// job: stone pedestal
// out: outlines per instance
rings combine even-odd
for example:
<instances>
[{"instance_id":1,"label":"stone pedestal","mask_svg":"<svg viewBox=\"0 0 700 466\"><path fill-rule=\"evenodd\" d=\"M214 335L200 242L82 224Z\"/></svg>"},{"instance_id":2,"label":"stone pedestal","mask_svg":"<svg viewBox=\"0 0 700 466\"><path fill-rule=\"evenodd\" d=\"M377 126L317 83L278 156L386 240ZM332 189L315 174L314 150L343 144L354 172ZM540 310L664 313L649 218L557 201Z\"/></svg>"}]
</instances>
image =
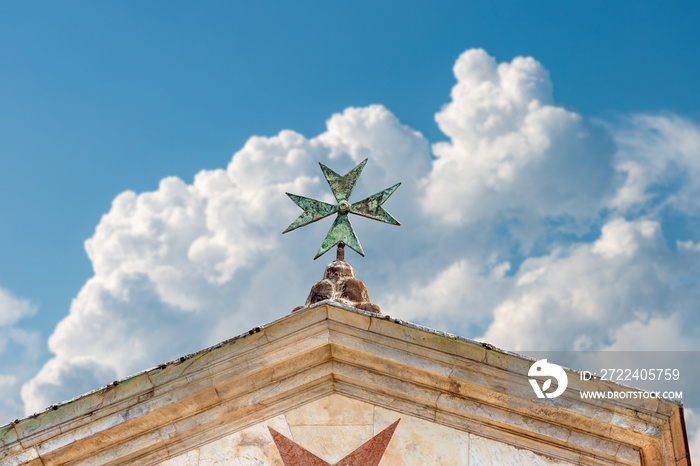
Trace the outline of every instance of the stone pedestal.
<instances>
[{"instance_id":1,"label":"stone pedestal","mask_svg":"<svg viewBox=\"0 0 700 466\"><path fill-rule=\"evenodd\" d=\"M341 259L334 261L327 266L324 272L323 279L313 286L304 306L299 306L293 310L293 312L321 301L328 300L366 311L381 314L379 306L370 302L367 288L363 282L356 278L352 266Z\"/></svg>"}]
</instances>

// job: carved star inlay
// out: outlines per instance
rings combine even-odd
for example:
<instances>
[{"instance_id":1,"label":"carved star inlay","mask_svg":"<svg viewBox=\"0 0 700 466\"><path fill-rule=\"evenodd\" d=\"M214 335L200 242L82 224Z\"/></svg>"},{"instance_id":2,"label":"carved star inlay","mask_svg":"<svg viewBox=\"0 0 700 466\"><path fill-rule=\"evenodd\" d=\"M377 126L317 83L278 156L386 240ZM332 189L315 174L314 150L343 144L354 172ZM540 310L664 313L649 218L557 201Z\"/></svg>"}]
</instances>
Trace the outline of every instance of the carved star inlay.
<instances>
[{"instance_id":1,"label":"carved star inlay","mask_svg":"<svg viewBox=\"0 0 700 466\"><path fill-rule=\"evenodd\" d=\"M381 206L402 183L397 184L355 203L349 203L349 198L362 171L367 161L366 158L343 177L323 164L319 163L322 171L337 201L337 206L313 199L288 193L285 193L304 211L283 233L287 232L320 220L337 212L338 215L335 220L314 259L318 258L334 246L342 243L348 246L363 256L365 255L348 217L350 213L398 226L401 224Z\"/></svg>"},{"instance_id":2,"label":"carved star inlay","mask_svg":"<svg viewBox=\"0 0 700 466\"><path fill-rule=\"evenodd\" d=\"M400 419L394 423L352 452L334 464L336 466L378 466L384 454L396 428ZM332 465L300 446L296 443L273 429L268 427L285 466L332 466Z\"/></svg>"}]
</instances>

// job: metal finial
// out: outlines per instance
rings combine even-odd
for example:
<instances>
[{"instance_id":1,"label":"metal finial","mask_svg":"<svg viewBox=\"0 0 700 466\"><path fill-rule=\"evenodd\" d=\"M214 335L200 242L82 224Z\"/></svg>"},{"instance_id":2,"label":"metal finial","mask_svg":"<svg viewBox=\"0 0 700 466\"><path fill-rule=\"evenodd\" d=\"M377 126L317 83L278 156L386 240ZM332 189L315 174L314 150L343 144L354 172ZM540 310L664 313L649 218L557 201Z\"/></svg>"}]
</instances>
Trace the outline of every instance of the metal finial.
<instances>
[{"instance_id":1,"label":"metal finial","mask_svg":"<svg viewBox=\"0 0 700 466\"><path fill-rule=\"evenodd\" d=\"M317 221L338 212L338 215L335 220L314 259L318 258L337 244L347 245L363 257L364 253L348 217L350 213L398 226L401 224L381 206L402 183L397 184L355 203L350 203L349 198L362 171L367 161L366 158L343 177L319 162L321 169L337 201L337 205L330 204L320 201L297 195L286 193L304 212L282 233L285 233ZM339 252L339 258L344 253Z\"/></svg>"},{"instance_id":2,"label":"metal finial","mask_svg":"<svg viewBox=\"0 0 700 466\"><path fill-rule=\"evenodd\" d=\"M336 262L337 261L344 262L344 243L340 242L337 246Z\"/></svg>"}]
</instances>

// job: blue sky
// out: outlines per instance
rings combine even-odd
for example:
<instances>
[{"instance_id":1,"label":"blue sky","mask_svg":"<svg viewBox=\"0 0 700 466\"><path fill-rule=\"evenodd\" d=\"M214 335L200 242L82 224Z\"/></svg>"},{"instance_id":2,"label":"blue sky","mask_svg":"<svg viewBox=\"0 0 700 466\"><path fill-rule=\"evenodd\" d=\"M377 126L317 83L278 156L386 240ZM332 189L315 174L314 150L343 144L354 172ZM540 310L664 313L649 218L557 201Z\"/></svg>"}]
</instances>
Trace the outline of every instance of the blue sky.
<instances>
[{"instance_id":1,"label":"blue sky","mask_svg":"<svg viewBox=\"0 0 700 466\"><path fill-rule=\"evenodd\" d=\"M343 173L367 154L365 195L401 180L405 183L386 206L404 225L401 230L357 224L368 258L348 257L382 308L407 308L404 317L472 338L511 339L500 319L514 308L527 309L536 318L544 308L567 312L566 304L603 286L594 282L581 285L580 276L620 279L621 287L598 295L578 310L628 308L617 321L603 316L567 321L571 340L588 349L630 349L629 334L663 335L678 342L678 350L699 350L700 323L694 305L700 232L696 187L700 185L700 98L698 72L700 7L696 3L614 2L250 2L153 2L0 2L0 243L0 305L0 356L19 355L22 367L9 362L0 368L0 380L14 395L0 412L9 419L44 403L56 402L138 370L276 318L301 302L328 259L311 260L328 224L277 237L297 213L282 192L324 196L323 184L304 181L304 176L318 178L317 160ZM114 318L113 337L74 344L119 355L109 342L139 344L138 330L168 318L169 338L191 331L193 318L202 324L188 344L147 346L129 361L82 361L79 349L69 347L73 332L100 332ZM498 64L513 71L513 85L533 85L510 93L517 116L474 90ZM300 271L273 297L259 298L240 291L270 285L270 253ZM158 214L180 202L202 223L202 231L177 236L188 228ZM456 98L453 67L461 55L466 98ZM298 165L278 173L279 153L304 152ZM225 195L213 188L226 166L234 184ZM173 294L182 283L169 281L173 270L183 271L193 288ZM504 126L474 134L469 131L491 116ZM167 251L187 242L186 262L171 261ZM518 340L511 349L540 350L535 338ZM503 130L522 137L511 146L491 133ZM544 290L580 286L580 295L560 296ZM536 101L553 111L536 113L520 100ZM433 306L450 303L426 317L414 303ZM235 175L252 180L269 192L236 183ZM108 305L104 293L123 297L123 305ZM63 389L46 389L51 370ZM254 317L240 309L271 308ZM86 255L84 241L92 237L92 260ZM424 198L444 207L431 214ZM192 199L196 175L205 169ZM127 304L142 313L129 317ZM215 309L205 318L201 306ZM243 218L234 225L226 214ZM278 136L289 129L300 136ZM172 175L182 181L161 183Z\"/></svg>"}]
</instances>

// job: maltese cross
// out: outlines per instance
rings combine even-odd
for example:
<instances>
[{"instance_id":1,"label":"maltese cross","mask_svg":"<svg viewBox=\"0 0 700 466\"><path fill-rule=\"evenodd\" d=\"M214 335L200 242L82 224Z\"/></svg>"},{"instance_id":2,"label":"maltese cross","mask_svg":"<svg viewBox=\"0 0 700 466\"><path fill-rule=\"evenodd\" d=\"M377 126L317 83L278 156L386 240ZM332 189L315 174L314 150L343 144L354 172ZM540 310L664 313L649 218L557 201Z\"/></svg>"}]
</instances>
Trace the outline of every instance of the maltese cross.
<instances>
[{"instance_id":1,"label":"maltese cross","mask_svg":"<svg viewBox=\"0 0 700 466\"><path fill-rule=\"evenodd\" d=\"M377 466L381 460L400 420L400 419L394 423L339 461L335 463L335 466ZM273 429L268 427L285 466L331 466L331 464L323 460Z\"/></svg>"},{"instance_id":2,"label":"maltese cross","mask_svg":"<svg viewBox=\"0 0 700 466\"><path fill-rule=\"evenodd\" d=\"M314 259L316 259L325 253L335 245L347 245L361 255L365 255L348 217L350 213L398 226L399 222L381 206L402 183L397 184L357 202L350 204L349 198L362 171L367 161L366 158L343 177L323 164L319 163L322 171L337 201L337 205L327 203L302 196L286 193L304 212L282 233L285 233L320 220L337 212L336 218Z\"/></svg>"}]
</instances>

